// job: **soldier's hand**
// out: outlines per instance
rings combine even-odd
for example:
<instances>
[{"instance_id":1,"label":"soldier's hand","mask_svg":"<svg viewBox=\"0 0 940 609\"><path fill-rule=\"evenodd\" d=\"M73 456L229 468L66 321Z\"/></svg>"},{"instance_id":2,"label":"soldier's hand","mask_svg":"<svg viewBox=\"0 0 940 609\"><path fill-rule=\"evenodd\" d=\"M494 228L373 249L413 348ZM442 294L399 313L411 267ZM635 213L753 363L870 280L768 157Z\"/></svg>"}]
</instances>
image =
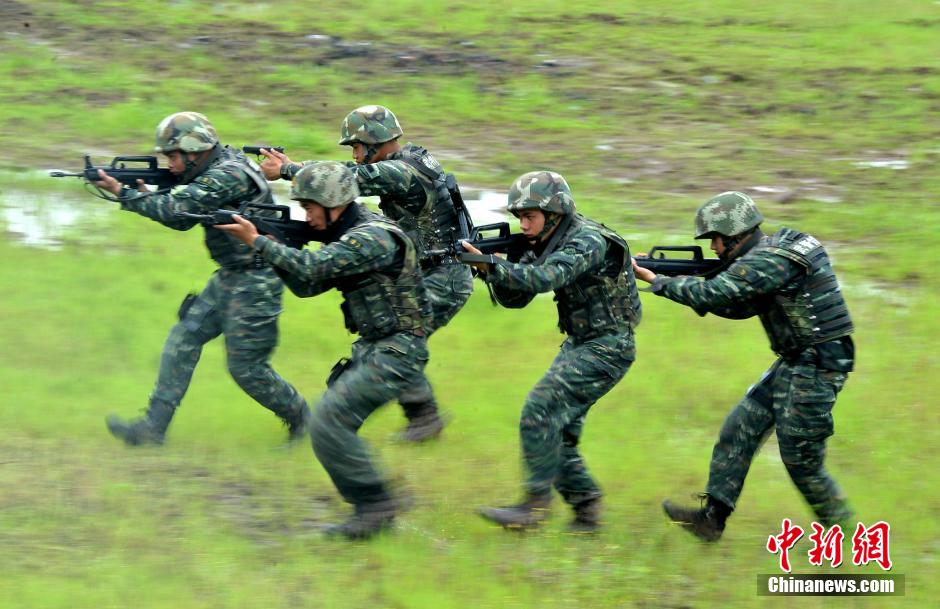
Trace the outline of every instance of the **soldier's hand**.
<instances>
[{"instance_id":1,"label":"soldier's hand","mask_svg":"<svg viewBox=\"0 0 940 609\"><path fill-rule=\"evenodd\" d=\"M120 196L122 189L122 185L118 180L107 174L99 168L98 172L99 180L93 184L104 191L110 192L116 196Z\"/></svg>"},{"instance_id":2,"label":"soldier's hand","mask_svg":"<svg viewBox=\"0 0 940 609\"><path fill-rule=\"evenodd\" d=\"M261 148L260 153L266 158L260 165L261 170L267 179L272 181L280 179L281 175L280 173L282 165L287 164L292 164L292 161L283 153L271 149Z\"/></svg>"},{"instance_id":3,"label":"soldier's hand","mask_svg":"<svg viewBox=\"0 0 940 609\"><path fill-rule=\"evenodd\" d=\"M482 252L465 240L460 242L466 252L473 254L482 255ZM490 268L490 264L486 263L478 262L471 262L469 264L481 272L485 273L489 272Z\"/></svg>"},{"instance_id":4,"label":"soldier's hand","mask_svg":"<svg viewBox=\"0 0 940 609\"><path fill-rule=\"evenodd\" d=\"M253 245L259 234L255 226L250 222L238 214L232 216L234 223L230 224L224 224L214 225L215 228L228 233L240 240L249 245Z\"/></svg>"},{"instance_id":5,"label":"soldier's hand","mask_svg":"<svg viewBox=\"0 0 940 609\"><path fill-rule=\"evenodd\" d=\"M631 258L631 261L636 278L648 283L652 283L656 279L657 275L648 269L643 268L638 265L635 258ZM640 253L639 257L647 257Z\"/></svg>"}]
</instances>

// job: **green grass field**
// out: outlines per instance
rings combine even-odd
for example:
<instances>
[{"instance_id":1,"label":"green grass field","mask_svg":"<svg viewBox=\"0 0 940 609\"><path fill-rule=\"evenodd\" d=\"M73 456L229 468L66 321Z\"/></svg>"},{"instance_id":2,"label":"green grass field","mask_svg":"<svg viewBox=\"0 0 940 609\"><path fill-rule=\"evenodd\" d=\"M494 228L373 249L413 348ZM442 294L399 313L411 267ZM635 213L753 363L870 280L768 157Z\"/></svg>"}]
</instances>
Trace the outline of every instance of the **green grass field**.
<instances>
[{"instance_id":1,"label":"green grass field","mask_svg":"<svg viewBox=\"0 0 940 609\"><path fill-rule=\"evenodd\" d=\"M829 0L757 2L421 2L394 0L355 7L347 3L55 2L0 2L0 150L0 294L0 608L110 607L635 608L936 606L938 560L938 372L940 188L940 4L905 0L888 3ZM503 533L474 514L476 506L515 500L519 494L518 416L525 395L547 367L561 342L551 298L539 298L522 312L492 308L482 285L458 318L432 338L428 374L452 420L440 442L414 447L391 441L403 420L396 405L382 410L363 427L385 467L417 500L395 531L363 544L323 539L317 527L347 513L308 445L283 448L284 428L227 377L221 342L208 344L190 390L161 449L130 450L109 438L102 419L109 411L131 416L146 405L162 344L182 295L203 285L213 268L196 233L175 233L84 194L78 182L52 181L41 170L79 167L83 153L104 161L114 155L148 153L156 124L168 113L190 108L208 114L228 144L283 144L294 159L348 157L335 142L344 113L365 103L385 103L398 114L408 138L429 147L465 185L504 191L521 172L550 167L569 178L581 211L618 229L638 252L658 243L689 243L695 207L718 192L735 188L753 193L772 230L785 225L812 232L828 245L857 327L858 364L837 404L827 463L865 523L890 521L893 573L906 575L905 597L769 598L757 596L757 575L777 573L777 558L763 548L786 516L808 529L812 515L789 481L772 439L756 459L739 505L720 544L707 547L665 521L658 504L664 496L683 500L704 487L712 444L727 411L773 360L759 323L699 318L690 310L647 295L635 367L588 416L582 452L607 493L606 530L594 538L564 534L568 515L560 504L543 530L525 535ZM338 296L301 300L286 295L275 368L312 399L323 390L326 373L353 340L342 328ZM810 568L805 537L792 555L796 572L879 573L879 567ZM55 248L28 245L19 217L56 233Z\"/></svg>"}]
</instances>

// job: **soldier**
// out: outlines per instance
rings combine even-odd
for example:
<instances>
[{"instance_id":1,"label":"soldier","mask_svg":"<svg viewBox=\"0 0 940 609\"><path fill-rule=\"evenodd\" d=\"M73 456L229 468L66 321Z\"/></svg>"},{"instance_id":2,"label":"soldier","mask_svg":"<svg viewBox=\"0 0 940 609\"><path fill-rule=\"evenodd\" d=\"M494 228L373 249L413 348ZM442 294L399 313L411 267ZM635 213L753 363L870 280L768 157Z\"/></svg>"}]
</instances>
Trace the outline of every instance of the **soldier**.
<instances>
[{"instance_id":1,"label":"soldier","mask_svg":"<svg viewBox=\"0 0 940 609\"><path fill-rule=\"evenodd\" d=\"M204 240L210 255L219 267L198 297L186 299L179 312L179 322L172 328L163 349L158 377L145 416L128 422L111 414L106 422L111 433L131 445L163 443L167 428L188 387L204 344L223 333L225 337L228 371L244 391L283 420L292 439L303 435L309 412L303 396L272 369L269 361L278 341L277 319L281 311L283 284L269 264L235 238L207 227ZM258 170L241 152L220 144L216 131L206 117L196 112L180 112L167 117L157 126L155 151L165 154L171 172L179 177L180 184L168 192L149 192L142 183L137 190L125 187L102 171L97 185L119 197L122 209L140 214L173 229L185 232L199 223L179 213L205 214L221 208L233 209L246 202L273 203L270 188Z\"/></svg>"},{"instance_id":2,"label":"soldier","mask_svg":"<svg viewBox=\"0 0 940 609\"><path fill-rule=\"evenodd\" d=\"M535 528L546 516L554 486L576 514L570 530L592 532L600 525L602 491L590 475L577 448L585 419L590 407L613 388L625 374L635 359L634 328L640 320L640 304L630 262L629 245L615 232L576 213L570 188L562 176L549 170L526 173L513 182L508 198L508 210L518 217L530 248L516 261L481 255L473 262L491 288L495 299L506 308L524 308L538 293L555 291L560 331L568 335L552 365L528 395L522 411L520 429L523 458L528 471L524 500L515 506L481 509L481 516L508 528ZM464 241L464 249L478 256L480 252Z\"/></svg>"},{"instance_id":3,"label":"soldier","mask_svg":"<svg viewBox=\"0 0 940 609\"><path fill-rule=\"evenodd\" d=\"M314 411L310 428L313 450L345 500L355 506L354 514L345 522L328 527L327 532L356 539L369 537L392 523L398 508L385 481L370 460L366 443L356 434L359 428L376 409L399 394L419 378L428 358L424 326L429 319L415 245L400 227L354 202L359 192L354 173L342 163L324 162L305 165L293 178L290 196L301 203L313 228L326 231L324 247L316 251L295 250L259 235L253 225L236 215L237 225L219 226L253 247L263 259L278 267L288 287L299 297L315 296L335 286L344 296L343 311L347 329L361 336L353 345L351 360L341 360L328 378L326 391Z\"/></svg>"},{"instance_id":4,"label":"soldier","mask_svg":"<svg viewBox=\"0 0 940 609\"><path fill-rule=\"evenodd\" d=\"M692 277L665 278L633 265L637 278L650 283L652 292L693 308L700 316L709 313L735 320L758 316L778 358L725 419L713 451L703 508L682 508L667 500L662 506L669 517L704 541L718 541L741 492L753 456L775 426L780 455L791 478L822 523L827 526L849 519L851 513L844 496L824 468L826 439L833 434L832 407L854 364L853 325L828 257L818 239L786 227L771 235L764 235L759 227L763 218L751 198L741 192L725 192L701 205L695 216L696 239L711 239L711 249L730 266L708 281Z\"/></svg>"},{"instance_id":5,"label":"soldier","mask_svg":"<svg viewBox=\"0 0 940 609\"><path fill-rule=\"evenodd\" d=\"M354 160L348 164L356 177L361 195L378 195L383 213L397 222L412 238L422 252L447 247L459 238L457 213L445 182L445 174L440 165L427 150L411 143L401 146L398 140L403 132L395 115L385 107L373 105L358 108L350 113L343 122L339 144L351 146ZM430 334L447 324L465 304L472 291L472 278L469 268L456 262L452 257L429 257L421 255L421 263L426 291L431 305L432 319L427 329ZM431 386L423 373L415 384L397 397L409 422L399 438L406 441L418 442L439 436L444 425ZM275 151L264 151L267 158L260 166L269 179L290 179L301 168L284 155Z\"/></svg>"}]
</instances>

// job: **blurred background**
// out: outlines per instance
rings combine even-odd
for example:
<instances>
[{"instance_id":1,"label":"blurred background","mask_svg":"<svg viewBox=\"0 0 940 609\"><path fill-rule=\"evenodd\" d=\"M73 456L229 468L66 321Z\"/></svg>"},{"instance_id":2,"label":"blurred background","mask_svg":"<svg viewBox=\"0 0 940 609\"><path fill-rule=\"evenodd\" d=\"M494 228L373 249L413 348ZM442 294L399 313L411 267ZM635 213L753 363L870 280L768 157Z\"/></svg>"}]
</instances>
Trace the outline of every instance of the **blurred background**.
<instances>
[{"instance_id":1,"label":"blurred background","mask_svg":"<svg viewBox=\"0 0 940 609\"><path fill-rule=\"evenodd\" d=\"M79 170L85 153L102 164L116 155L150 154L158 121L182 109L205 113L225 144L281 144L292 159L349 159L349 149L335 144L345 113L363 104L385 104L397 114L408 140L426 146L461 182L478 223L496 220L513 177L535 169L552 169L566 176L581 212L618 230L637 252L658 244L691 244L693 211L722 190L751 193L773 231L784 225L812 233L827 245L856 323L857 367L838 401L827 463L865 524L890 522L893 572L907 576L906 596L889 599L803 597L799 606L931 606L938 593L937 409L940 261L940 3L920 0L635 1L385 2L161 2L0 0L0 304L0 607L613 607L668 608L790 606L787 598L758 598L756 577L778 572L778 558L764 549L785 516L809 530L812 514L790 482L771 438L756 460L722 543L707 547L665 521L658 504L664 496L684 500L704 488L711 448L725 414L774 359L758 322L698 318L691 310L646 295L636 363L621 384L592 409L585 428L582 452L607 494L606 529L596 537L567 536L562 505L541 532L507 535L473 514L478 505L514 501L519 493L518 418L524 396L548 366L561 342L549 296L518 312L493 308L481 284L464 310L432 339L428 374L451 421L440 441L420 446L395 445L392 434L403 424L398 408L382 409L363 429L388 471L417 498L394 532L362 544L324 540L317 527L347 512L307 445L283 448L285 430L236 386L225 370L222 342L209 343L163 448L130 450L108 436L103 420L108 411L131 417L147 405L162 345L184 293L201 287L213 269L197 231L176 233L84 193L80 179L49 179L48 169ZM287 294L274 368L312 399L323 390L326 375L354 338L343 330L337 294L301 301ZM880 573L879 567L810 567L805 537L791 555L799 573Z\"/></svg>"}]
</instances>

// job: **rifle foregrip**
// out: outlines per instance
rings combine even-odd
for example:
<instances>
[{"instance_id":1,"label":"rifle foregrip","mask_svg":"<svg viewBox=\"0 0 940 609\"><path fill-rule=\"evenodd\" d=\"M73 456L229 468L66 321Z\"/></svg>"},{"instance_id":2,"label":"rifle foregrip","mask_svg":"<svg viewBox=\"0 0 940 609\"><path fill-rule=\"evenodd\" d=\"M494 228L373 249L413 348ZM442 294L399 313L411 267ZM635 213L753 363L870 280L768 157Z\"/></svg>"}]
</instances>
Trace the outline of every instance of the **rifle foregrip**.
<instances>
[{"instance_id":1,"label":"rifle foregrip","mask_svg":"<svg viewBox=\"0 0 940 609\"><path fill-rule=\"evenodd\" d=\"M489 254L477 254L466 252L457 255L457 259L461 262L466 264L477 263L483 263L492 265L496 265L498 260L496 256Z\"/></svg>"}]
</instances>

